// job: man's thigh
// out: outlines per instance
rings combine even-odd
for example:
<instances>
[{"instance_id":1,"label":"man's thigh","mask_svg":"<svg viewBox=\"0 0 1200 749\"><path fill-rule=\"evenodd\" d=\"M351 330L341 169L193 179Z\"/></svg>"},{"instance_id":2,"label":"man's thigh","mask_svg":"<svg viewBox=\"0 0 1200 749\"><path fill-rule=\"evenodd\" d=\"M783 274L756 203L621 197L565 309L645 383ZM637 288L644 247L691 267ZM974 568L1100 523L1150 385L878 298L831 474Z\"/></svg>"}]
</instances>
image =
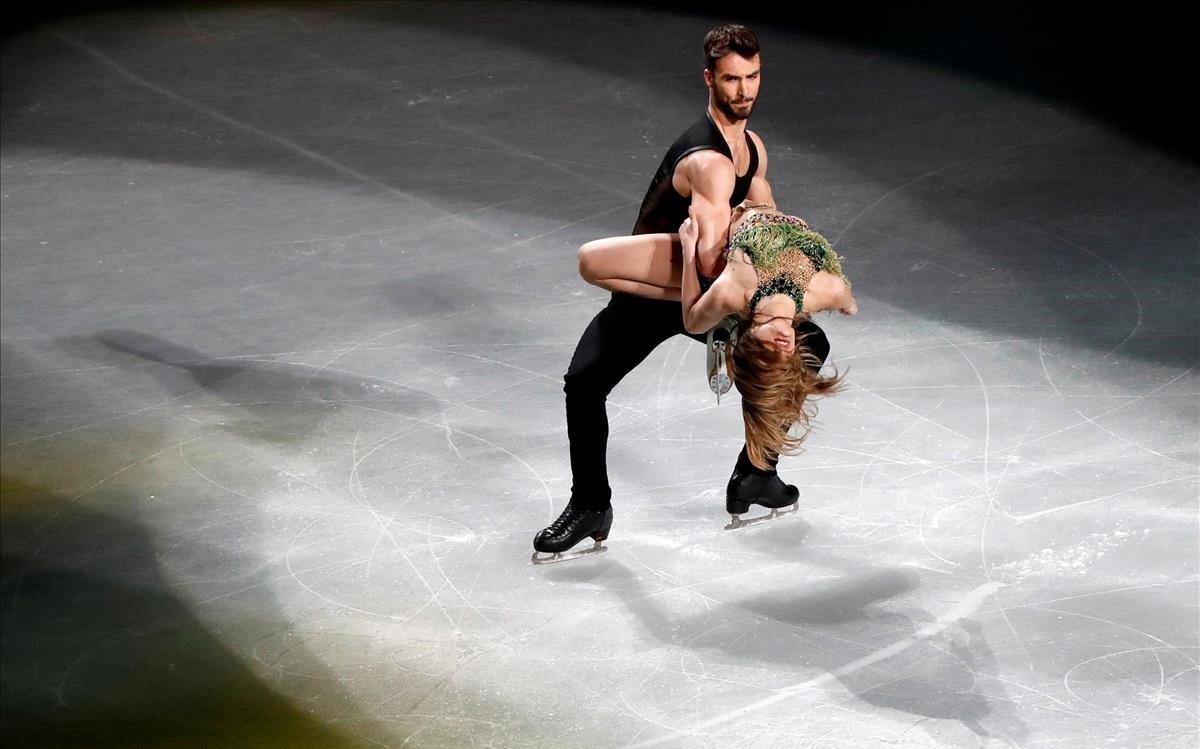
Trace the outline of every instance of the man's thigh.
<instances>
[{"instance_id":1,"label":"man's thigh","mask_svg":"<svg viewBox=\"0 0 1200 749\"><path fill-rule=\"evenodd\" d=\"M601 390L605 395L627 374L639 364L661 343L672 336L683 332L681 305L677 302L646 299L622 293L614 293L608 305L594 317L578 343L566 376L567 391L579 386Z\"/></svg>"}]
</instances>

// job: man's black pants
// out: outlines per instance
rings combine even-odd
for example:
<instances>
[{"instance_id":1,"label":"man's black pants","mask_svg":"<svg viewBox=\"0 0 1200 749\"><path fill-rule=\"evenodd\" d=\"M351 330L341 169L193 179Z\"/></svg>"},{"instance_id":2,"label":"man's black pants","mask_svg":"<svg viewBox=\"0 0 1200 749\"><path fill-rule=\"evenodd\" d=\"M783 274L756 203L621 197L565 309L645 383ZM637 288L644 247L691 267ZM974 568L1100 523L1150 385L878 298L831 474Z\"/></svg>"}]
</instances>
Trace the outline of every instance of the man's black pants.
<instances>
[{"instance_id":1,"label":"man's black pants","mask_svg":"<svg viewBox=\"0 0 1200 749\"><path fill-rule=\"evenodd\" d=\"M565 378L567 422L572 474L572 502L579 509L604 509L611 503L611 488L608 481L606 458L609 430L605 399L615 386L662 342L675 335L683 334L702 342L706 339L703 334L687 334L683 326L680 302L648 299L621 293L613 293L608 305L593 318L578 343ZM823 362L828 355L829 345L825 335L817 325L808 320L797 333L807 336L803 343ZM744 446L738 459L738 468L745 472L764 473L751 465Z\"/></svg>"}]
</instances>

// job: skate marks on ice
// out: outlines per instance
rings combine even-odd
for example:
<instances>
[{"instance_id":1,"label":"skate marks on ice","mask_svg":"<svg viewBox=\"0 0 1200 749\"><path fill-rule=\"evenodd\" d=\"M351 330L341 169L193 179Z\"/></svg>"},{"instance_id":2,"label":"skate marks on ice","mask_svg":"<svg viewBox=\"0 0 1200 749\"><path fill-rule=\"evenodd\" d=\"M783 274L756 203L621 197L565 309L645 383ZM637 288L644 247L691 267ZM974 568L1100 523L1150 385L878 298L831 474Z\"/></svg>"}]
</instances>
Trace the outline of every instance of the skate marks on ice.
<instances>
[{"instance_id":1,"label":"skate marks on ice","mask_svg":"<svg viewBox=\"0 0 1200 749\"><path fill-rule=\"evenodd\" d=\"M700 661L708 679L719 681L725 668L738 664L771 674L756 687L734 691L743 695L763 690L771 695L690 725L680 725L662 705L636 707L623 695L629 709L658 711L659 715L644 715L646 722L667 731L666 735L630 745L651 746L685 737L715 739L719 728L759 711L769 712L770 706L815 691L819 704L808 703L804 712L825 707L828 687L838 683L862 703L932 718L957 720L978 736L1022 737L1026 731L999 689L980 690L978 682L996 667L981 629L968 620L1000 584L982 584L941 617L904 608L881 611L872 605L911 591L919 584L912 570L882 569L845 575L807 590L775 592L739 601L707 600L703 613L679 616L662 598L671 590L648 593L630 569L622 569L620 598L652 637L695 658L714 653ZM797 683L781 683L787 674L816 669L824 673ZM787 574L775 571L767 579L787 579ZM697 591L694 584L688 592L706 598ZM896 640L896 634L907 631L911 634Z\"/></svg>"},{"instance_id":2,"label":"skate marks on ice","mask_svg":"<svg viewBox=\"0 0 1200 749\"><path fill-rule=\"evenodd\" d=\"M769 566L742 563L710 578L683 583L669 571L648 567L633 550L599 564L554 571L553 580L607 589L630 614L652 643L646 656L659 665L640 683L622 682L620 702L642 725L628 741L634 746L645 733L667 732L646 745L681 739L741 743L746 735L728 733L734 723L747 730L741 718L762 712L755 727L776 737L809 729L801 723L827 720L832 732L846 731L844 720L835 716L848 708L869 714L869 705L918 716L918 723L932 718L957 722L977 736L1020 742L1028 733L999 675L1000 668L981 627L971 619L1001 584L981 584L948 611L936 617L913 604L920 581L913 569L877 567L834 554L826 560L833 568L851 570L824 581L814 581L811 567L796 569L803 560L818 564L825 555L804 553ZM611 606L593 607L587 612L553 622L554 630L589 631L588 619L611 617ZM790 698L803 699L803 709L770 707ZM771 592L744 597L747 583L757 590L770 586ZM744 703L756 693L769 695L729 711L729 704ZM926 727L945 732L936 719ZM680 716L697 715L693 723L682 722ZM808 581L799 586L785 584L788 580Z\"/></svg>"},{"instance_id":3,"label":"skate marks on ice","mask_svg":"<svg viewBox=\"0 0 1200 749\"><path fill-rule=\"evenodd\" d=\"M987 583L972 590L953 608L933 621L918 628L914 633L807 681L777 690L773 695L719 715L697 724L678 728L666 736L626 745L630 747L654 746L685 736L700 736L712 729L739 719L812 690L822 689L836 680L841 681L849 688L851 679L855 673L897 656L909 649L942 634L949 628L974 615L986 599L1002 586L997 583ZM935 717L952 717L960 720L978 734L987 735L978 722L989 712L982 697L963 703L960 695L958 707L966 709L956 715L942 700L948 695L939 693L941 689L934 686L931 700L921 703L932 709L925 713ZM911 703L915 695L907 693L908 685L889 684L893 677L876 675L873 679L875 688L887 686L886 694L890 692L910 703L905 709L916 712ZM888 705L869 689L857 696L867 701L892 707L897 705ZM965 659L954 653L953 658L965 667L970 665L969 653Z\"/></svg>"},{"instance_id":4,"label":"skate marks on ice","mask_svg":"<svg viewBox=\"0 0 1200 749\"><path fill-rule=\"evenodd\" d=\"M129 330L107 330L90 336L59 339L58 346L76 356L84 356L114 368L127 367L131 357L154 365L148 370L167 393L166 397L132 412L117 412L105 418L71 427L72 432L97 426L106 421L128 419L143 411L180 412L197 426L210 426L237 432L241 438L268 444L293 445L313 440L319 422L340 406L367 409L418 419L431 419L448 405L436 395L407 384L332 366L333 360L316 365L268 356L213 358L198 351L151 335ZM62 432L47 432L6 446L60 436Z\"/></svg>"},{"instance_id":5,"label":"skate marks on ice","mask_svg":"<svg viewBox=\"0 0 1200 749\"><path fill-rule=\"evenodd\" d=\"M1147 412L1147 425L1157 417L1148 390L1113 386L1119 355L1109 361L1095 361L1118 347L1151 346L1151 361L1177 362L1154 348L1155 294L1144 292L1139 296L1124 279L1136 284L1156 274L1134 273L1119 262L1115 269L1126 277L1115 286L1095 272L1066 291L1115 311L1099 320L1124 316L1129 328L1108 329L1081 314L1076 328L1039 325L1038 359L1027 355L1033 340L1005 321L1017 312L969 314L970 321L992 331L982 342L965 329L934 327L931 342L921 342L928 321L957 316L960 324L966 310L953 302L970 297L970 307L979 299L1022 299L1023 278L997 251L993 256L977 252L978 243L940 240L913 250L912 239L928 236L929 226L895 226L889 213L912 212L915 223L934 224L948 212L921 213L919 201L907 201L919 186L938 191L937 200L955 209L941 159L922 167L912 152L885 138L878 142L888 165L899 164L903 172L881 187L882 198L864 194L875 188L852 188L871 180L816 157L859 149L826 135L812 136L802 154L791 154L794 129L774 133L781 184L796 186L796 174L812 174L811 183L800 182L817 203L832 206L826 216L868 267L872 261L863 235L876 233L889 247L905 247L906 260L935 254L954 277L979 280L968 292L991 285L1000 297L928 293L941 270L919 260L911 275L896 274L922 303L909 308L928 311L920 320L904 314L909 297L877 286L889 294L899 322L895 331L884 331L870 315L842 328L834 350L846 352L855 340L879 344L868 366L856 367L850 392L827 412L833 429L812 443L812 455L792 465L809 477L809 466L834 463L857 449L858 459L824 473L817 489L850 497L843 507L825 499L804 510L815 536L837 526L843 541L871 548L863 557L897 564L902 558L940 566L941 580L930 577L928 587L940 587L917 607L878 612L884 599L900 599L913 585L904 570L853 572L848 564L833 567L841 577L827 585L807 581L792 604L791 593L760 595L745 601L746 592L787 586L781 578L796 574L796 561L821 564L813 557L787 556L781 565L776 550L785 544L765 544L761 533L728 543L719 537L721 499L687 506L677 517L657 505L627 534L622 527L609 557L548 580L604 581L613 561L630 566L645 586L660 585L644 602L617 602L617 615L604 622L610 647L591 681L574 679L575 662L550 658L549 689L563 693L563 703L590 702L598 726L611 717L595 683L620 683L628 710L642 717L612 725L614 733L589 735L627 737L647 722L670 734L769 698L757 680L720 681L720 662L741 661L761 670L773 690L790 690L819 679L821 684L791 694L799 702L807 694L844 684L854 697L841 699L833 713L849 703L858 718L890 712L906 695L891 694L876 672L926 652L946 676L934 686L908 681L896 683L926 698L910 712L925 726L937 707L927 703L944 693L957 690L963 697L947 697L949 719L997 725L1000 733L1022 735L1015 722L996 718L1004 703L994 695L999 684L1028 697L1021 717L1038 727L1038 738L1057 742L1064 735L1055 708L1084 718L1098 716L1114 727L1118 720L1138 728L1138 716L1129 709L1146 696L1141 726L1163 719L1159 711L1181 694L1177 689L1191 678L1178 649L1168 649L1177 640L1145 618L1127 616L1138 605L1178 613L1183 594L1173 602L1152 597L1125 600L1123 610L1111 612L1073 607L1064 597L1080 593L1070 586L1093 571L1102 578L1107 571L1099 554L1111 560L1135 540L1144 540L1144 527L1104 525L1103 513L1120 512L1135 495L1179 488L1136 478L1139 470L1152 479L1158 466L1192 458L1172 453L1152 430L1128 430L1117 419ZM107 364L124 367L131 378L143 376L141 401L118 377L98 377L84 384L107 401L78 419L60 403L69 393L54 393L41 407L55 410L56 426L15 436L24 451L62 438L85 439L118 423L122 429L143 418L153 429L165 424L164 443L136 452L142 446L135 438L126 454L116 454L99 476L135 474L141 455L179 455L178 465L158 466L160 475L148 474L143 490L168 477L185 488L169 511L158 500L141 505L162 555L161 562L184 589L180 598L230 633L239 628L235 605L256 605L254 595L274 592L282 610L251 628L263 640L248 645L242 639L230 645L246 657L265 658L268 677L304 690L307 665L270 659L270 650L293 648L297 640L309 642L363 706L394 721L390 738L451 742L421 726L496 717L495 723L481 721L476 735L457 734L460 743L482 743L489 732L497 743L515 743L510 714L482 715L465 707L472 692L493 688L512 705L528 700L506 670L533 680L521 657L507 657L514 646L527 654L533 644L513 641L509 634L536 626L543 611L586 610L593 592L586 584L545 590L541 576L529 585L511 570L525 564L530 535L565 497L560 383L553 383L587 314L578 308L558 321L539 317L533 308L541 299L579 291L570 262L559 262L560 247L528 245L545 234L525 207L478 216L522 232L523 251L510 257L528 258L526 270L538 267L536 304L523 307L504 321L515 324L475 334L447 328L438 331L460 334L456 351L451 345L408 348L397 328L377 337L378 326L359 336L343 334L362 327L345 310L295 308L309 319L330 314L333 326L313 324L311 340L323 350L263 354L252 344L263 337L241 330L245 342L229 346L218 335L164 335L162 339L126 331L105 334ZM320 175L325 181L362 188L372 195L441 210L486 204L512 206L483 196L499 190L524 192L542 175L504 168L504 164L546 166L575 149L550 139L537 146L507 137L492 126L513 121L507 105L498 120L492 108L468 108L506 89L490 78L493 68L510 71L545 69L545 58L510 54L491 42L492 25L510 29L505 23L471 25L484 30L478 56L428 54L449 61L453 74L489 76L443 91L447 76L442 71L421 83L395 81L391 40L376 33L362 47L346 50L318 36L304 44L258 31L247 38L270 53L235 60L250 67L233 70L262 73L251 60L277 61L267 72L289 82L286 96L296 103L272 118L278 100L247 77L246 107L188 73L178 80L153 68L157 46L146 45L148 58L133 55L133 46L101 57L82 49L90 63L187 115L180 125L251 145L225 160L270 174ZM373 269L371 280L398 271L391 255L359 240L372 236L400 243L412 222L357 212L345 193L314 195L287 187L290 201L312 212L314 196L334 207L294 230L277 230L272 220L249 226L247 233L271 235L270 242L327 243L291 253L283 259L330 275L352 268ZM695 353L664 358L662 370L630 379L613 402L615 449L628 439L633 451L646 442L653 452L679 437L663 424L675 425L692 405L684 398L691 388L702 388ZM648 669L663 669L693 689L694 701L706 709L684 719L656 712L669 690L639 699L620 668L643 657L646 632L667 645L646 659ZM935 621L933 613L954 609L966 591L976 584L1010 583L998 607L995 594L985 600L983 613L994 612L982 630L974 616L883 660L843 671L897 643L917 636ZM608 79L569 78L571 88L598 93L601 105L617 93L626 101L652 100L639 158L659 157L651 141L670 127L660 98L636 95L658 91ZM385 296L394 308L383 313L403 321L452 313L453 296L433 299L426 278L394 286ZM469 243L411 243L423 247L426 263L449 257L449 263L475 269L463 272L468 284L506 278L508 262L477 266L481 253ZM709 440L737 435L736 428L695 429L685 434L699 457L679 472L692 476L708 468L708 462L730 459L738 447ZM898 339L918 358L927 343L927 372L943 364L943 380L912 383L870 373L887 372L898 351L883 350ZM457 144L437 127L427 127L427 140L411 150L396 147L407 142L391 125L432 111L441 114L418 122L448 125L463 136ZM1103 492L1084 474L1090 464L1124 460L1129 449L1155 461L1106 478ZM639 196L646 165L631 161L619 188L606 180L590 180L611 198ZM144 316L114 315L105 325L157 331L177 307L154 307ZM296 78L294 72L332 70L338 88L369 90L370 107L353 98L326 99L321 77ZM513 338L532 329L550 353L543 361L499 354L499 346L520 346ZM580 164L541 185L565 196L581 174L622 165L609 156L606 164ZM448 171L446 155L472 147L471 153L522 155ZM1046 370L1055 399L1031 389L1008 401L1013 386L1005 374L1018 364L1021 384L1037 383L1037 373ZM433 350L439 358L414 378L386 357ZM437 37L429 29L394 22L372 30L403 33L423 54L435 52L421 39ZM395 671L385 673L388 662L433 673L444 689L424 682L397 684ZM406 155L434 154L428 162L438 175L408 183L413 171L387 164L404 164ZM295 126L295 114L308 99L340 121ZM851 434L841 428L854 401L868 402L865 432ZM507 314L508 297L482 298L473 322ZM388 120L373 103L395 89L402 119ZM280 290L304 296L315 287L303 277L277 280ZM1063 674L1045 668L1032 683L1022 668L1035 658L1039 665L1066 661ZM123 143L125 155L144 156L141 146L156 140L140 131ZM741 592L720 587L716 566L728 563ZM750 721L775 716L793 702L760 708L742 716ZM1076 654L1068 641L1097 635L1098 651ZM262 549L262 560L251 554L242 563L223 558L221 550ZM928 510L919 516L870 501L878 497ZM991 117L1023 145L1021 121ZM996 180L979 162L959 159L949 164ZM543 210L560 230L573 225L566 223L560 203ZM1128 558L1135 573L1162 566L1151 557ZM373 653L337 645L361 636L363 642L381 643ZM630 137L602 144L598 153L625 153ZM1096 356L1084 356L1061 341L1084 338ZM86 30L77 36L97 51L111 48ZM1032 190L1028 201L1057 205L1046 191ZM1002 521L1024 526L1022 534L998 535ZM797 43L795 52L780 48L774 54L812 55L813 46ZM492 142L467 142L474 131L496 133ZM980 580L975 563L980 556L995 581ZM981 151L990 167L1000 151L985 142ZM991 646L1005 666L1004 673L991 673ZM253 265L254 277L269 279L277 268ZM790 726L794 736L812 738L800 719ZM588 42L608 57L611 37ZM655 553L678 550L684 559L662 562ZM1101 230L1114 229L1130 216L1117 213ZM1026 211L1006 211L1004 200L989 204L998 213L1027 215ZM211 73L228 70L221 65L184 65ZM328 19L306 17L303 27L318 29ZM544 102L557 102L565 88L550 88ZM993 359L986 348L1004 346L1009 356ZM80 492L85 502L108 496L90 489ZM409 660L408 641L428 650ZM991 512L987 534L980 532L979 515ZM1063 158L1044 159L1048 169L1061 170ZM608 222L587 222L585 231L608 229ZM772 646L783 640L794 653L781 655ZM50 145L61 128L42 127ZM204 490L219 498L202 511ZM483 423L465 424L461 412L477 415ZM598 306L598 295L578 297L585 305ZM673 550L679 529L691 539ZM305 50L303 57L277 54L284 49ZM628 464L613 473L630 482ZM1106 691L1097 686L1104 678L1119 686ZM503 242L486 242L493 252L504 252ZM641 636L622 637L629 622ZM765 744L770 738L761 722L757 736ZM690 606L676 606L675 595L687 596ZM416 185L417 194L400 192L399 185ZM702 412L710 422L729 413ZM695 351L691 341L670 352ZM1125 736L1131 744L1146 738L1131 732ZM1120 675L1124 668L1149 687ZM971 679L984 680L988 690L972 687ZM711 727L710 732L734 728L731 722ZM545 417L514 413L544 409ZM1067 131L1056 125L1043 131L1053 135ZM211 581L232 570L227 584ZM711 409L711 395L704 391L703 408ZM434 100L451 93L443 110ZM221 29L209 14L204 27ZM1176 631L1195 631L1176 619ZM226 351L235 355L221 358L205 352ZM610 591L599 591L601 601L612 601ZM908 453L911 442L929 448ZM1054 570L1066 570L1073 576L1065 581ZM469 480L455 481L456 474L471 472ZM1088 215L1109 213L1088 205ZM190 171L175 172L187 185ZM1087 143L1086 130L1071 137ZM633 76L646 81L644 65ZM184 160L187 154L171 153L172 160ZM1013 623L1011 630L1001 620L1000 612ZM1087 703L1100 711L1089 717ZM684 611L678 620L665 612ZM298 623L296 636L285 625Z\"/></svg>"},{"instance_id":6,"label":"skate marks on ice","mask_svg":"<svg viewBox=\"0 0 1200 749\"><path fill-rule=\"evenodd\" d=\"M229 529L194 526L188 534L166 539L136 516L157 511L129 479L98 487L79 498L57 493L20 477L29 466L7 461L2 482L4 639L4 737L8 745L121 747L137 744L175 745L186 736L221 745L254 745L270 735L271 741L296 746L361 747L361 738L310 713L276 678L290 670L306 673L310 699L317 694L327 709L353 712L353 700L317 654L293 637L286 650L269 653L250 642L263 632L299 629L266 585L264 562L249 549L210 541L216 534L229 541ZM235 605L250 613L256 629L248 634L229 631L198 610L188 593L225 584L243 575L232 583L242 588ZM259 511L233 519L231 524L254 527ZM72 444L41 445L61 456ZM127 472L149 473L145 465ZM254 650L252 663L244 656Z\"/></svg>"},{"instance_id":7,"label":"skate marks on ice","mask_svg":"<svg viewBox=\"0 0 1200 749\"><path fill-rule=\"evenodd\" d=\"M29 640L32 653L45 650L35 633L37 618L75 601L63 601L43 583L63 558L95 563L142 586L147 580L146 564L160 568L164 594L204 618L212 648L224 647L250 666L243 677L276 686L281 696L258 710L248 702L248 731L268 720L279 720L282 737L288 706L321 699L319 722L338 727L305 731L298 713L295 745L341 746L340 728L381 743L396 735L389 708L367 715L365 707L379 703L382 690L367 695L354 675L361 641L378 640L379 620L393 625L437 620L436 632L503 633L504 623L477 606L479 575L466 559L443 559L446 548L479 550L488 541L453 517L409 510L411 498L453 496L456 509L478 475L446 480L445 471L512 456L437 418L456 403L395 382L353 372L372 369L359 358L332 363L327 351L313 364L255 357L216 358L158 337L125 330L55 342L101 365L85 372L88 388L73 376L20 378L5 396L35 395L45 404L105 391L109 401L86 408L71 402L67 431L32 413L5 423L37 437L6 446L5 472L57 463L73 467L81 461L69 452L78 444L101 477L36 514L37 523L4 522L5 542L5 584L5 634ZM175 702L210 705L208 694L187 694L188 683L206 691L206 673L236 683L213 654L202 658L210 667L196 679L190 660L161 658L162 667L178 662L181 673L161 675L139 665L174 638L191 653L191 631L173 617L155 617L155 598L147 595L127 602L166 629L159 638L120 623L54 632L76 638L57 650L78 660L62 678L61 693L72 702L57 712L65 743L103 742L103 735L78 740L73 727L108 687L133 690L123 679L97 677L104 664L153 684L157 695L185 694ZM459 656L439 636L414 644L389 642L386 658L370 658L372 672L385 667L401 679L379 679L401 701L439 688L425 664ZM97 658L91 646L114 630L111 653L128 653L124 639L150 644L135 668ZM87 521L84 507L145 523L145 544L134 544L111 523ZM161 710L165 743L188 722ZM85 586L84 602L125 599L107 594L108 586ZM40 711L32 702L11 703L19 719ZM5 661L23 675L33 667L14 653ZM6 477L4 509L14 508L18 494ZM496 503L492 524L503 524L513 511ZM127 702L134 721L144 711L142 695ZM141 390L140 408L126 409L126 394ZM402 481L407 471L429 467L418 482ZM399 457L391 445L410 436L415 440ZM37 684L16 681L18 692L38 693ZM31 552L15 557L13 540ZM401 482L402 493L380 482ZM417 710L408 723L425 723ZM142 565L123 564L133 554ZM331 616L346 616L330 629ZM240 692L257 701L249 686Z\"/></svg>"},{"instance_id":8,"label":"skate marks on ice","mask_svg":"<svg viewBox=\"0 0 1200 749\"><path fill-rule=\"evenodd\" d=\"M1105 739L1115 745L1195 746L1200 698L1200 646L1196 642L1196 606L1186 603L1189 592L1194 593L1200 579L1194 575L1183 579L1151 583L1099 586L1083 578L1073 586L1054 585L1013 590L1002 613L1024 633L1023 641L1006 649L1010 654L1020 653L1030 659L1028 669L1020 672L1020 681L1010 682L1029 698L1022 709L1043 722L1052 718L1060 726L1086 738L1094 725L1105 725Z\"/></svg>"},{"instance_id":9,"label":"skate marks on ice","mask_svg":"<svg viewBox=\"0 0 1200 749\"><path fill-rule=\"evenodd\" d=\"M290 139L261 129L249 123L222 113L180 94L168 87L151 82L122 65L104 52L58 30L50 29L50 33L64 43L88 55L133 85L153 92L220 124L240 131L256 139L264 140L293 155L317 164L339 175L375 188L404 201L415 200L412 196L338 161L316 152Z\"/></svg>"}]
</instances>

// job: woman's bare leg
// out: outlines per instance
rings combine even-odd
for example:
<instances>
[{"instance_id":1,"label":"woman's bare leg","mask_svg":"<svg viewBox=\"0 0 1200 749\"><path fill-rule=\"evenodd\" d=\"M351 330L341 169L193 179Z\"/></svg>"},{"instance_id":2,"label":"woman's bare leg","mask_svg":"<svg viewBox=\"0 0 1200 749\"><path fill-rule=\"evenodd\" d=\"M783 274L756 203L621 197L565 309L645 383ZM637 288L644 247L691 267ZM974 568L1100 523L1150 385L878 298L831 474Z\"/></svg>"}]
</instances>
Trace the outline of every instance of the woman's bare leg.
<instances>
[{"instance_id":1,"label":"woman's bare leg","mask_svg":"<svg viewBox=\"0 0 1200 749\"><path fill-rule=\"evenodd\" d=\"M660 233L607 238L593 241L582 246L579 251L579 268L581 276L590 283L612 291L623 292L654 299L680 300L682 264L681 248L677 235Z\"/></svg>"}]
</instances>

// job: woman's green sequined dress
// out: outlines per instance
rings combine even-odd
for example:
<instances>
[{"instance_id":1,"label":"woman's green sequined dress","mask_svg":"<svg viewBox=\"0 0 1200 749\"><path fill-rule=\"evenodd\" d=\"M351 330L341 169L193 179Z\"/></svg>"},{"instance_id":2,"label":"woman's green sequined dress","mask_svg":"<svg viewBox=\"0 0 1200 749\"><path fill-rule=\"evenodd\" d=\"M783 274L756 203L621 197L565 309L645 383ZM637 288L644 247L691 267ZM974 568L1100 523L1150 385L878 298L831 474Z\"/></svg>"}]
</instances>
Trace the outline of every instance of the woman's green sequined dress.
<instances>
[{"instance_id":1,"label":"woman's green sequined dress","mask_svg":"<svg viewBox=\"0 0 1200 749\"><path fill-rule=\"evenodd\" d=\"M731 237L726 257L734 250L743 250L758 273L759 283L747 309L752 313L759 301L773 294L786 294L795 301L798 313L802 309L804 292L816 272L825 271L834 274L850 285L843 272L841 260L825 237L809 228L806 222L797 217L779 214L757 213L745 220Z\"/></svg>"}]
</instances>

